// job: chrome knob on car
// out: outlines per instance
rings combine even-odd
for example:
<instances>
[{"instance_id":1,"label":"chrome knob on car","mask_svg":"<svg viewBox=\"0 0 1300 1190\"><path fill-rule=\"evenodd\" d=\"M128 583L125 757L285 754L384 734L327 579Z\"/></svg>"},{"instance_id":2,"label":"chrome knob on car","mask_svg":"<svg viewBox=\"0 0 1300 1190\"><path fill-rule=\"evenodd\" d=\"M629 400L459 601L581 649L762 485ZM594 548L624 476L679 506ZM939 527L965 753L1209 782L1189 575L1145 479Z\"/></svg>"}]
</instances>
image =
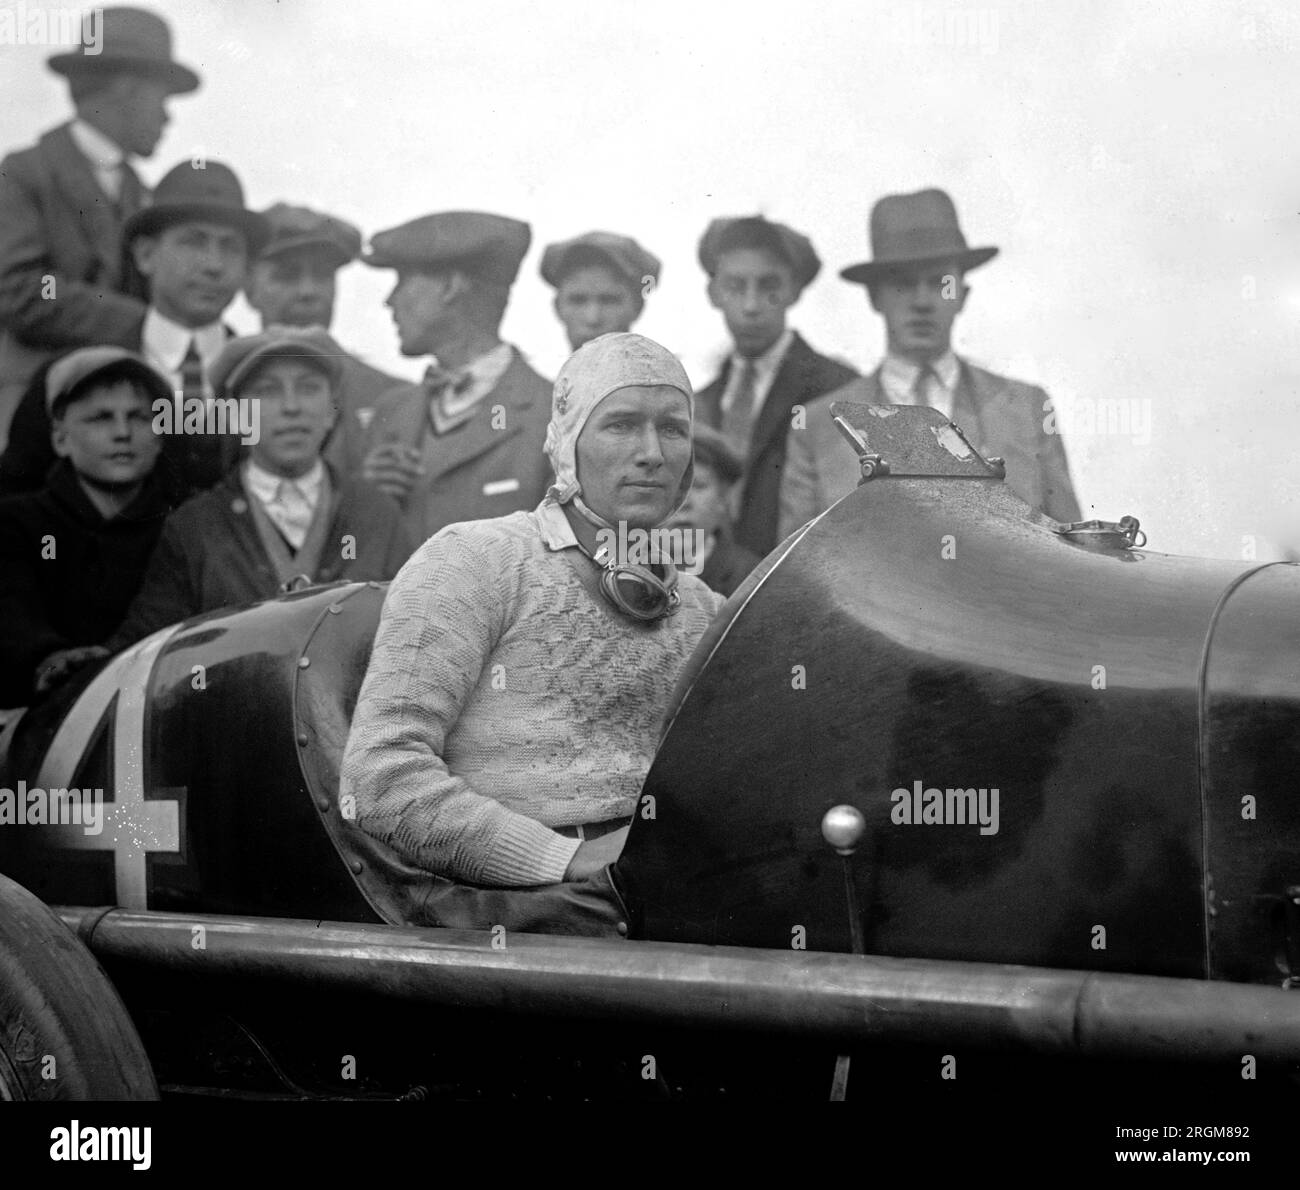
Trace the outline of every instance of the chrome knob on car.
<instances>
[{"instance_id":1,"label":"chrome knob on car","mask_svg":"<svg viewBox=\"0 0 1300 1190\"><path fill-rule=\"evenodd\" d=\"M864 815L855 807L846 803L831 807L822 818L821 831L824 838L841 856L851 856L855 851L865 831L866 825Z\"/></svg>"}]
</instances>

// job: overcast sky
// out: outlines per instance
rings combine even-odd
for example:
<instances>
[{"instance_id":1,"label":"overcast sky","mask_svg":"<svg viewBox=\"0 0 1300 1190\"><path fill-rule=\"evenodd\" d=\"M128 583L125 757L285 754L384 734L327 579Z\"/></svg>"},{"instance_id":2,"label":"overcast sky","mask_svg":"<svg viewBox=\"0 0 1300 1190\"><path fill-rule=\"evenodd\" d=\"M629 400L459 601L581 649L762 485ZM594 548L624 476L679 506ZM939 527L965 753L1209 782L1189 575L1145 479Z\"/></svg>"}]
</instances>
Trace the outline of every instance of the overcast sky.
<instances>
[{"instance_id":1,"label":"overcast sky","mask_svg":"<svg viewBox=\"0 0 1300 1190\"><path fill-rule=\"evenodd\" d=\"M666 262L661 284L637 328L678 352L699 385L708 381L727 344L720 318L708 305L694 247L710 217L761 212L810 234L825 264L791 318L815 347L869 369L883 350L883 333L861 290L838 279L839 268L867 257L866 215L880 195L938 185L953 194L969 242L1001 247L999 258L971 275L972 295L955 333L957 351L992 369L1044 385L1065 414L1066 444L1086 516L1138 515L1157 551L1238 557L1253 536L1261 558L1278 556L1265 537L1300 539L1300 335L1300 7L1287 0L1060 4L817 0L783 3L484 0L174 0L149 5L172 21L178 56L204 76L200 92L172 100L172 122L156 155L140 168L148 182L195 152L233 164L254 207L285 199L341 214L370 233L439 209L480 208L529 220L534 236L503 330L549 376L567 353L537 268L544 244L596 227L633 234ZM68 115L66 89L44 66L49 47L0 44L0 149L19 147ZM342 273L335 332L345 344L400 375L419 375L424 363L401 359L383 300L394 275L356 264ZM1087 432L1097 402L1119 400L1135 419L1124 434ZM257 326L242 303L230 315L239 330Z\"/></svg>"}]
</instances>

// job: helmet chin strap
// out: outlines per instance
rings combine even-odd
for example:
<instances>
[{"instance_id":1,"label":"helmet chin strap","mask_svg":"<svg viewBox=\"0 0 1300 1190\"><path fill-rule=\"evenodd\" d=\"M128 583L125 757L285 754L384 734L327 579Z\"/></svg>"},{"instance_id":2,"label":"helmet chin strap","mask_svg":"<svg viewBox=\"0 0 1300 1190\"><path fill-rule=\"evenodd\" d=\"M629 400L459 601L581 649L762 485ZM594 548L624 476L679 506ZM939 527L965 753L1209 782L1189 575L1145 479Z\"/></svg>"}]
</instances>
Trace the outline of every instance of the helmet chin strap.
<instances>
[{"instance_id":1,"label":"helmet chin strap","mask_svg":"<svg viewBox=\"0 0 1300 1190\"><path fill-rule=\"evenodd\" d=\"M674 614L680 606L680 596L677 590L679 578L676 567L670 562L659 563L664 572L662 578L648 566L619 562L604 545L593 556L579 541L579 546L601 570L599 584L602 595L619 612L640 622L653 622ZM575 509L584 520L598 528L616 532L616 528L585 505L579 494L572 498Z\"/></svg>"}]
</instances>

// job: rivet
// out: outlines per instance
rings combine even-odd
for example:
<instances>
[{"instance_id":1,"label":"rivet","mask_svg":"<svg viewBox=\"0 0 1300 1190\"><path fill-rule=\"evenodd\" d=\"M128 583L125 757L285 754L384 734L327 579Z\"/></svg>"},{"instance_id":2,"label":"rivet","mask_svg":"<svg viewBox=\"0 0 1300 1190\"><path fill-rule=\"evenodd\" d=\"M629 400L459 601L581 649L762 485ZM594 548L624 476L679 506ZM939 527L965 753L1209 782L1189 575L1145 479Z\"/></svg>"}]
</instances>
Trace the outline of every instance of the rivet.
<instances>
[{"instance_id":1,"label":"rivet","mask_svg":"<svg viewBox=\"0 0 1300 1190\"><path fill-rule=\"evenodd\" d=\"M362 872L363 866L360 860L352 860L349 866L352 872L359 875Z\"/></svg>"},{"instance_id":2,"label":"rivet","mask_svg":"<svg viewBox=\"0 0 1300 1190\"><path fill-rule=\"evenodd\" d=\"M297 743L301 746L306 746L308 743L308 737L306 733L300 733L297 737Z\"/></svg>"},{"instance_id":3,"label":"rivet","mask_svg":"<svg viewBox=\"0 0 1300 1190\"><path fill-rule=\"evenodd\" d=\"M334 604L328 606L328 613L337 615L341 613L342 605L338 604Z\"/></svg>"},{"instance_id":4,"label":"rivet","mask_svg":"<svg viewBox=\"0 0 1300 1190\"><path fill-rule=\"evenodd\" d=\"M299 659L298 665L300 668L306 669L310 664L310 659L305 656Z\"/></svg>"},{"instance_id":5,"label":"rivet","mask_svg":"<svg viewBox=\"0 0 1300 1190\"><path fill-rule=\"evenodd\" d=\"M321 811L328 811L330 807L330 802L328 798L318 798L318 806Z\"/></svg>"},{"instance_id":6,"label":"rivet","mask_svg":"<svg viewBox=\"0 0 1300 1190\"><path fill-rule=\"evenodd\" d=\"M621 921L617 923L617 931L620 936L626 937L628 933L628 927L626 922Z\"/></svg>"}]
</instances>

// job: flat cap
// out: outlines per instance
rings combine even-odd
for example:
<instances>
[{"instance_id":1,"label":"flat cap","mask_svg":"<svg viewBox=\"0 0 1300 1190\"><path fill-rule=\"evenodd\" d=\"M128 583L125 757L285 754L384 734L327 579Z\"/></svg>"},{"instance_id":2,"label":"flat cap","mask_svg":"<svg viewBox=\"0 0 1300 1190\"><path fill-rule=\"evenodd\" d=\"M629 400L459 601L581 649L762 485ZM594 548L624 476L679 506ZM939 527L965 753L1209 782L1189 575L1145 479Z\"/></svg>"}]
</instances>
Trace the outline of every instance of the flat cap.
<instances>
[{"instance_id":1,"label":"flat cap","mask_svg":"<svg viewBox=\"0 0 1300 1190\"><path fill-rule=\"evenodd\" d=\"M304 248L318 249L333 260L333 267L338 268L359 259L362 247L362 237L359 229L344 220L300 206L278 203L261 213L270 228L270 237L261 254L263 260Z\"/></svg>"},{"instance_id":2,"label":"flat cap","mask_svg":"<svg viewBox=\"0 0 1300 1190\"><path fill-rule=\"evenodd\" d=\"M453 268L482 279L506 286L512 284L531 242L531 229L526 222L484 212L452 211L431 214L374 235L371 239L371 250L363 260L374 267L433 271Z\"/></svg>"},{"instance_id":3,"label":"flat cap","mask_svg":"<svg viewBox=\"0 0 1300 1190\"><path fill-rule=\"evenodd\" d=\"M785 260L792 270L796 284L803 290L817 275L822 264L809 238L782 224L768 220L760 215L745 217L726 217L711 221L699 243L698 256L700 264L711 277L716 273L719 255L727 251L746 248L762 248L772 251Z\"/></svg>"},{"instance_id":4,"label":"flat cap","mask_svg":"<svg viewBox=\"0 0 1300 1190\"><path fill-rule=\"evenodd\" d=\"M234 394L259 364L268 359L300 359L318 364L335 385L339 381L342 369L343 350L322 328L291 327L277 324L266 328L258 334L236 338L228 341L210 367L210 379L215 392Z\"/></svg>"},{"instance_id":5,"label":"flat cap","mask_svg":"<svg viewBox=\"0 0 1300 1190\"><path fill-rule=\"evenodd\" d=\"M639 293L647 276L657 283L662 265L660 260L630 237L602 231L592 231L568 240L549 245L544 252L540 268L541 276L549 284L557 289L569 272L595 263L607 265Z\"/></svg>"},{"instance_id":6,"label":"flat cap","mask_svg":"<svg viewBox=\"0 0 1300 1190\"><path fill-rule=\"evenodd\" d=\"M154 399L172 400L172 390L167 380L138 355L120 347L104 345L78 349L57 360L47 371L45 385L46 410L52 415L56 406L97 376L111 374L118 379L129 376L142 382L150 391Z\"/></svg>"}]
</instances>

